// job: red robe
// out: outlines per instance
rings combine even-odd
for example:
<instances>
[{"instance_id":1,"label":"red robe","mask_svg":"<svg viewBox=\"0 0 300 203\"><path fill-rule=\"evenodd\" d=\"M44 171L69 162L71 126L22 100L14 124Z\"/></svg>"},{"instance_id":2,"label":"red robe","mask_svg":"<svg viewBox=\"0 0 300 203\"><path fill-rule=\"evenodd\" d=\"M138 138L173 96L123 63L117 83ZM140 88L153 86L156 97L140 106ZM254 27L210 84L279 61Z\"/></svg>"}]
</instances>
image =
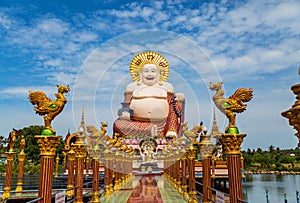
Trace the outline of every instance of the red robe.
<instances>
[{"instance_id":1,"label":"red robe","mask_svg":"<svg viewBox=\"0 0 300 203\"><path fill-rule=\"evenodd\" d=\"M181 127L181 123L183 123L183 117L184 103L180 103L174 100L174 93L168 92L167 98L169 105L169 114L166 120L160 121L147 121L137 120L133 117L129 120L118 119L114 122L113 129L114 133L118 133L122 136L128 136L133 137L137 136L140 137L147 136L151 136L151 130L154 125L158 126L157 127L157 136L165 136L168 131L175 131L178 136L182 136L180 131ZM130 103L132 96L132 92L126 92L124 102L126 103Z\"/></svg>"}]
</instances>

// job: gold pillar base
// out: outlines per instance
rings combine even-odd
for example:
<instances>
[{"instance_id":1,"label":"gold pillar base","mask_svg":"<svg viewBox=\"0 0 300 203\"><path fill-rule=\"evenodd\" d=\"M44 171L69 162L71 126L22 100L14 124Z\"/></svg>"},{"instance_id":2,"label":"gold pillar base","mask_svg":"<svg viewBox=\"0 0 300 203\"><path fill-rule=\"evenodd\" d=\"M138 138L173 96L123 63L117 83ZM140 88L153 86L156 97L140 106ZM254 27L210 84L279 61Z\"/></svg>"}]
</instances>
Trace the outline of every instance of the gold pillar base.
<instances>
[{"instance_id":1,"label":"gold pillar base","mask_svg":"<svg viewBox=\"0 0 300 203\"><path fill-rule=\"evenodd\" d=\"M112 183L111 185L110 183L109 187L110 195L114 190Z\"/></svg>"},{"instance_id":2,"label":"gold pillar base","mask_svg":"<svg viewBox=\"0 0 300 203\"><path fill-rule=\"evenodd\" d=\"M114 190L118 190L120 187L120 185L119 180L115 180Z\"/></svg>"},{"instance_id":3,"label":"gold pillar base","mask_svg":"<svg viewBox=\"0 0 300 203\"><path fill-rule=\"evenodd\" d=\"M109 185L105 186L104 185L104 190L105 190L103 194L105 196L109 196L112 192Z\"/></svg>"},{"instance_id":4,"label":"gold pillar base","mask_svg":"<svg viewBox=\"0 0 300 203\"><path fill-rule=\"evenodd\" d=\"M69 188L73 188L75 186L71 185L68 185L67 188L68 189L70 190L67 190L66 193L67 199L71 199L74 195L74 190Z\"/></svg>"},{"instance_id":5,"label":"gold pillar base","mask_svg":"<svg viewBox=\"0 0 300 203\"><path fill-rule=\"evenodd\" d=\"M121 178L121 184L124 184L126 181L124 174Z\"/></svg>"},{"instance_id":6,"label":"gold pillar base","mask_svg":"<svg viewBox=\"0 0 300 203\"><path fill-rule=\"evenodd\" d=\"M17 183L17 186L15 190L16 194L15 192L16 196L21 196L22 194L23 187L23 183Z\"/></svg>"},{"instance_id":7,"label":"gold pillar base","mask_svg":"<svg viewBox=\"0 0 300 203\"><path fill-rule=\"evenodd\" d=\"M177 181L177 191L181 194L182 193L181 182L182 181Z\"/></svg>"},{"instance_id":8,"label":"gold pillar base","mask_svg":"<svg viewBox=\"0 0 300 203\"><path fill-rule=\"evenodd\" d=\"M23 183L17 183L17 186L15 190L17 192L19 192L23 190Z\"/></svg>"},{"instance_id":9,"label":"gold pillar base","mask_svg":"<svg viewBox=\"0 0 300 203\"><path fill-rule=\"evenodd\" d=\"M96 190L93 194L92 201L91 199L90 203L100 203L99 192L97 191Z\"/></svg>"},{"instance_id":10,"label":"gold pillar base","mask_svg":"<svg viewBox=\"0 0 300 203\"><path fill-rule=\"evenodd\" d=\"M6 199L10 198L11 194L10 196L10 189L12 188L8 187L4 187L3 190L2 199Z\"/></svg>"},{"instance_id":11,"label":"gold pillar base","mask_svg":"<svg viewBox=\"0 0 300 203\"><path fill-rule=\"evenodd\" d=\"M198 201L196 199L197 192L195 191L190 191L189 194L189 198L188 203L198 203Z\"/></svg>"},{"instance_id":12,"label":"gold pillar base","mask_svg":"<svg viewBox=\"0 0 300 203\"><path fill-rule=\"evenodd\" d=\"M183 195L187 200L189 197L189 195L187 191L187 185L183 185L182 188Z\"/></svg>"}]
</instances>

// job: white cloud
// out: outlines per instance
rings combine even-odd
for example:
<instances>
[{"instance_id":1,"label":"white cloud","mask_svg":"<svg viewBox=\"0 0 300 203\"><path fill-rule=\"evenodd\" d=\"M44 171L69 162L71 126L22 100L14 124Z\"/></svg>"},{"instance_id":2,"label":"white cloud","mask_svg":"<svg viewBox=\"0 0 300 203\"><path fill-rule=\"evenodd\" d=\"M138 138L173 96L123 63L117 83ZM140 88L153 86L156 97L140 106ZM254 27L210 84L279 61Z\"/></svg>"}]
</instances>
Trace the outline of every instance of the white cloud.
<instances>
[{"instance_id":1,"label":"white cloud","mask_svg":"<svg viewBox=\"0 0 300 203\"><path fill-rule=\"evenodd\" d=\"M55 86L29 86L27 87L8 87L1 90L0 89L0 94L2 99L18 99L27 100L29 94L29 90L36 91L42 91L46 93L47 94L49 93L49 98L53 97L50 94L55 95L53 94L57 92L57 87Z\"/></svg>"},{"instance_id":2,"label":"white cloud","mask_svg":"<svg viewBox=\"0 0 300 203\"><path fill-rule=\"evenodd\" d=\"M9 27L10 27L12 23L10 19L3 13L2 14L0 10L0 25L2 25L5 29L9 29Z\"/></svg>"}]
</instances>

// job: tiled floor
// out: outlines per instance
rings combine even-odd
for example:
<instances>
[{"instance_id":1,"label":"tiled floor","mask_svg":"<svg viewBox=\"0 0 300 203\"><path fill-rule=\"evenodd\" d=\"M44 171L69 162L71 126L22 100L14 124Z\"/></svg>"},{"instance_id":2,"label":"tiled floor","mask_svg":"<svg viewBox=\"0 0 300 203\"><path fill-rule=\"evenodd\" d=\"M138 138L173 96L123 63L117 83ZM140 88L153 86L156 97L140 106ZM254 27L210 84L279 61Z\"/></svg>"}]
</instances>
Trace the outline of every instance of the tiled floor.
<instances>
[{"instance_id":1,"label":"tiled floor","mask_svg":"<svg viewBox=\"0 0 300 203\"><path fill-rule=\"evenodd\" d=\"M100 198L102 203L161 203L169 203L173 202L180 203L185 203L187 202L175 189L170 183L161 176L146 175L148 176L134 176L127 181L124 185L122 185L121 189L117 191L114 191L111 195Z\"/></svg>"}]
</instances>

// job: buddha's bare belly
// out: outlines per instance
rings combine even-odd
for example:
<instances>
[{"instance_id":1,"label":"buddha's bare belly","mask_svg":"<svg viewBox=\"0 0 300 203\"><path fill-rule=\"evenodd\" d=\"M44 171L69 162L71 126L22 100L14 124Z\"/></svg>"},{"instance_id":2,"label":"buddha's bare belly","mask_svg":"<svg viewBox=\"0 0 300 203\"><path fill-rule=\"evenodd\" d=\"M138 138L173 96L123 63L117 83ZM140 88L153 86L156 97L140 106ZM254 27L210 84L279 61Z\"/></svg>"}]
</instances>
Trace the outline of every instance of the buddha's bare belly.
<instances>
[{"instance_id":1,"label":"buddha's bare belly","mask_svg":"<svg viewBox=\"0 0 300 203\"><path fill-rule=\"evenodd\" d=\"M134 114L133 117L137 119L146 119L161 120L166 119L169 113L169 105L166 99L154 98L141 98L139 99L132 99L130 106L130 108L134 110Z\"/></svg>"}]
</instances>

